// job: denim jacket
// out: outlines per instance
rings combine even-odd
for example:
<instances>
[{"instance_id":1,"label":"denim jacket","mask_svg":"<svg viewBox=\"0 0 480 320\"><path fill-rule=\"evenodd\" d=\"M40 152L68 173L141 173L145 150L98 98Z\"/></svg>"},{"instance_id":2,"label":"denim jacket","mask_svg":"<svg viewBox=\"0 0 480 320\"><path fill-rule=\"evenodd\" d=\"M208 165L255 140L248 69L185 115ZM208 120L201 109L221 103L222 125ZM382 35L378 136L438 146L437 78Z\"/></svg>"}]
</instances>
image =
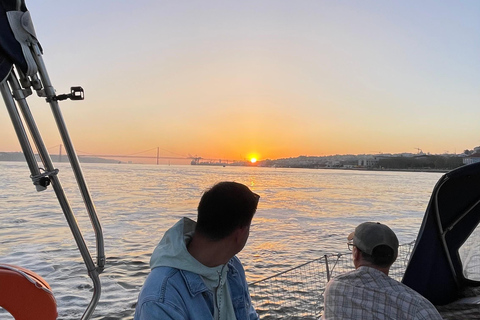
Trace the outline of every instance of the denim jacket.
<instances>
[{"instance_id":1,"label":"denim jacket","mask_svg":"<svg viewBox=\"0 0 480 320\"><path fill-rule=\"evenodd\" d=\"M147 278L140 293L136 309L135 320L158 319L193 320L213 320L216 315L221 319L238 320L248 320L259 319L251 303L243 267L236 255L225 265L221 265L214 267L207 267L191 256L187 249L187 244L190 240L195 228L195 222L187 218L182 218L166 232L152 254L150 261L151 273Z\"/></svg>"},{"instance_id":2,"label":"denim jacket","mask_svg":"<svg viewBox=\"0 0 480 320\"><path fill-rule=\"evenodd\" d=\"M156 267L150 273L140 294L136 308L135 320L171 319L172 320L212 320L214 311L213 301L213 292L208 289L199 275L191 272L170 267ZM258 316L253 307L248 290L248 286L246 282L244 270L238 258L234 257L228 262L228 269L227 278L236 318L236 320L259 320Z\"/></svg>"}]
</instances>

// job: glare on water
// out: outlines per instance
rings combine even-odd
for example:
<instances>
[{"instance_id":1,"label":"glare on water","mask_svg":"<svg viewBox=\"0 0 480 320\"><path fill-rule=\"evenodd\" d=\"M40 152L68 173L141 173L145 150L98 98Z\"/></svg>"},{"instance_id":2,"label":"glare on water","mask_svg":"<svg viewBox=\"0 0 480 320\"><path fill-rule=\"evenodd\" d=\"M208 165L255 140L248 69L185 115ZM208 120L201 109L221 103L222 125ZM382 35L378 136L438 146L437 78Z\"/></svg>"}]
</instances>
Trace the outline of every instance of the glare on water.
<instances>
[{"instance_id":1,"label":"glare on water","mask_svg":"<svg viewBox=\"0 0 480 320\"><path fill-rule=\"evenodd\" d=\"M101 275L102 294L93 319L117 318L131 319L138 293L149 270L149 258L153 249L167 229L183 216L195 219L197 204L203 190L220 181L228 180L244 183L261 196L260 203L251 228L251 234L246 247L239 255L245 267L249 281L254 281L326 254L346 251L346 236L359 223L365 221L380 221L389 225L398 235L401 243L413 241L418 231L434 185L440 177L440 173L263 168L257 167L188 166L167 166L112 164L82 164L83 170L103 228L107 261L105 272ZM0 263L14 264L36 271L49 282L55 294L61 319L79 319L92 296L91 283L53 190L37 193L31 182L26 164L21 162L0 162L0 173L3 179L0 186ZM60 179L76 215L91 253L95 256L94 236L72 173L67 165L59 163Z\"/></svg>"}]
</instances>

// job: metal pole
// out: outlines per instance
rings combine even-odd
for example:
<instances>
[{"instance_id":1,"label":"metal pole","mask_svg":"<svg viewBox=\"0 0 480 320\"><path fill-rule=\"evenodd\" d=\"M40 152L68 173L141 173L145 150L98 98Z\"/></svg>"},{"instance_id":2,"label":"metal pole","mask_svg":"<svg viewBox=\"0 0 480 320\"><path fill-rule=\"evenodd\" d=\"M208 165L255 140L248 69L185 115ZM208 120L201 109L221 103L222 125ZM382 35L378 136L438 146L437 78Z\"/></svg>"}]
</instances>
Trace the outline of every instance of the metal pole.
<instances>
[{"instance_id":1,"label":"metal pole","mask_svg":"<svg viewBox=\"0 0 480 320\"><path fill-rule=\"evenodd\" d=\"M55 95L55 91L49 79L41 53L37 45L33 43L32 48L34 53L34 57L37 64L40 76L44 86L45 93L55 119L67 154L69 159L80 190L92 224L95 231L97 243L97 255L99 272L102 273L105 263L105 259L103 238L102 229L97 216L96 211L80 166L76 152L67 130L58 102L54 99Z\"/></svg>"},{"instance_id":2,"label":"metal pole","mask_svg":"<svg viewBox=\"0 0 480 320\"><path fill-rule=\"evenodd\" d=\"M328 256L326 255L324 255L325 263L326 267L327 281L329 281L331 276L328 263Z\"/></svg>"},{"instance_id":3,"label":"metal pole","mask_svg":"<svg viewBox=\"0 0 480 320\"><path fill-rule=\"evenodd\" d=\"M52 185L72 231L74 234L75 238L89 270L89 271L95 269L95 266L92 260L77 224L71 208L69 204L60 182L56 174L49 175L50 180L51 178ZM25 98L16 97L16 99L31 135L47 172L54 172L56 171L47 150L30 110ZM20 89L18 81L15 77L11 76L10 83L14 92Z\"/></svg>"},{"instance_id":4,"label":"metal pole","mask_svg":"<svg viewBox=\"0 0 480 320\"><path fill-rule=\"evenodd\" d=\"M39 132L19 84L18 80L12 72L9 76L8 82L12 88L12 94L10 94L7 84L4 81L0 86L2 94L16 131L20 142L33 176L41 175L34 156L23 125L13 100L12 95L17 100L28 128L36 145L40 157L46 169L49 178L63 211L72 233L86 265L94 285L94 293L91 301L86 310L82 319L88 319L93 312L101 294L101 286L97 270L92 259L76 221L60 182L56 174L57 170L54 168L46 148L42 140Z\"/></svg>"},{"instance_id":5,"label":"metal pole","mask_svg":"<svg viewBox=\"0 0 480 320\"><path fill-rule=\"evenodd\" d=\"M12 96L12 94L6 80L0 84L0 89L7 109L9 114L24 155L32 177L40 176L41 174L34 154L26 133L23 123L19 114ZM36 180L33 181L37 191L42 191L46 189L46 186L43 186L35 182ZM9 78L13 77L13 69L9 76Z\"/></svg>"},{"instance_id":6,"label":"metal pole","mask_svg":"<svg viewBox=\"0 0 480 320\"><path fill-rule=\"evenodd\" d=\"M97 260L97 268L95 265L85 243L82 235L76 223L75 218L69 206L58 179L55 174L52 178L52 182L58 198L78 246L88 270L88 273L94 284L94 292L91 300L82 318L88 320L95 309L101 294L101 283L98 275L104 270L105 260L104 246L102 229L96 213L95 207L92 200L89 192L72 142L69 136L67 128L58 104L55 98L55 91L51 83L39 48L37 44L32 44L31 49L37 65L39 74L44 86L44 91L47 101L50 105L54 117L73 171L96 236Z\"/></svg>"}]
</instances>

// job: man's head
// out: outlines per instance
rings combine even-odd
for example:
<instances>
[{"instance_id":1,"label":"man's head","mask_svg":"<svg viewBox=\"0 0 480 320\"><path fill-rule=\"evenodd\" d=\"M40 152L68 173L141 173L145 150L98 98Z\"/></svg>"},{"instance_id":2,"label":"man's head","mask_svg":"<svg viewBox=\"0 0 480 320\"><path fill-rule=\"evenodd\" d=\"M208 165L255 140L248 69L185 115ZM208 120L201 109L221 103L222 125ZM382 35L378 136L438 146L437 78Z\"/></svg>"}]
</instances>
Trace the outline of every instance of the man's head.
<instances>
[{"instance_id":1,"label":"man's head","mask_svg":"<svg viewBox=\"0 0 480 320\"><path fill-rule=\"evenodd\" d=\"M376 222L365 222L356 227L355 231L348 236L349 243L352 243L355 248L360 251L361 257L366 263L380 268L389 268L397 258L399 243L395 233L386 225ZM357 257L354 255L354 263Z\"/></svg>"},{"instance_id":2,"label":"man's head","mask_svg":"<svg viewBox=\"0 0 480 320\"><path fill-rule=\"evenodd\" d=\"M228 236L238 228L249 227L252 219L257 207L259 196L251 191L248 187L242 184L234 182L221 182L204 192L202 197L198 206L198 213L196 229L195 231L199 233L213 241L218 241Z\"/></svg>"}]
</instances>

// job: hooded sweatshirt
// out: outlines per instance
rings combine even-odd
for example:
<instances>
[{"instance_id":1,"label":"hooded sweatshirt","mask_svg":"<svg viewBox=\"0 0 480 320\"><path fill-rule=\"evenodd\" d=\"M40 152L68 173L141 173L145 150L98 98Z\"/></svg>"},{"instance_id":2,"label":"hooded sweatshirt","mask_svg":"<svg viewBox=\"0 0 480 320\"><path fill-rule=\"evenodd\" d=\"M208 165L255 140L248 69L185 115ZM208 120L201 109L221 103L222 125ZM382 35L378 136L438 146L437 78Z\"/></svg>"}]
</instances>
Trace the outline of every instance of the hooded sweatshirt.
<instances>
[{"instance_id":1,"label":"hooded sweatshirt","mask_svg":"<svg viewBox=\"0 0 480 320\"><path fill-rule=\"evenodd\" d=\"M208 267L199 262L188 252L187 247L194 233L196 222L188 218L183 218L165 233L163 238L155 249L150 260L150 265L151 269L162 266L165 267L170 267L191 272L200 275L207 287L212 291L214 298L214 320L232 320L236 319L228 285L227 276L228 268L227 264L214 267Z\"/></svg>"}]
</instances>

